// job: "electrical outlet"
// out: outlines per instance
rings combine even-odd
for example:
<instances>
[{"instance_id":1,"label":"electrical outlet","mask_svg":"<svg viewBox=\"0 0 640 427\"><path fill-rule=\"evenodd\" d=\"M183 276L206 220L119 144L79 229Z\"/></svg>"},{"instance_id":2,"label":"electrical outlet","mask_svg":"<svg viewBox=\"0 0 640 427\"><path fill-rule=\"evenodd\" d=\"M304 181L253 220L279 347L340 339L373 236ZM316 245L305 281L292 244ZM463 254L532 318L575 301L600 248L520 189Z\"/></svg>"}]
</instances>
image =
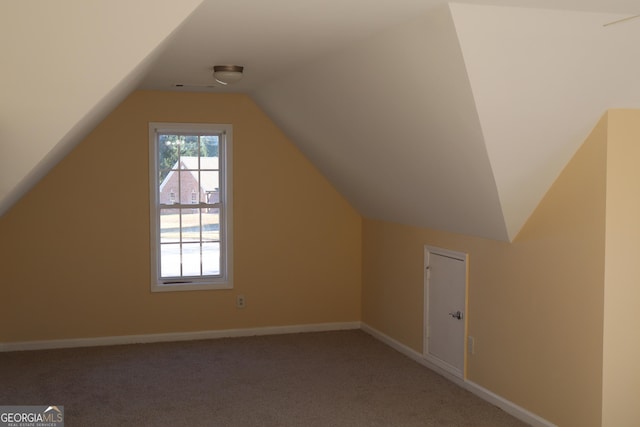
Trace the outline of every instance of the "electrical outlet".
<instances>
[{"instance_id":1,"label":"electrical outlet","mask_svg":"<svg viewBox=\"0 0 640 427\"><path fill-rule=\"evenodd\" d=\"M474 353L475 355L475 338L471 336L468 336L468 341L467 345L468 353L473 355Z\"/></svg>"},{"instance_id":2,"label":"electrical outlet","mask_svg":"<svg viewBox=\"0 0 640 427\"><path fill-rule=\"evenodd\" d=\"M244 295L237 295L236 298L236 307L239 308L245 308L245 299Z\"/></svg>"}]
</instances>

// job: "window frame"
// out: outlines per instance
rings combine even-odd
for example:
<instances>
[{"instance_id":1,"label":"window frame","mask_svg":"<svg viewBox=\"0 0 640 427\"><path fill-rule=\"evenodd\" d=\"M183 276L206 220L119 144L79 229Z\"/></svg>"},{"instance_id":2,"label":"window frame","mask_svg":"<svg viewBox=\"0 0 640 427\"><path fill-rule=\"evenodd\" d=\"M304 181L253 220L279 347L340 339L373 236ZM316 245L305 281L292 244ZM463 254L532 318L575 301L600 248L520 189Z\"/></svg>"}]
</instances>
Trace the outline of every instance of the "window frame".
<instances>
[{"instance_id":1,"label":"window frame","mask_svg":"<svg viewBox=\"0 0 640 427\"><path fill-rule=\"evenodd\" d=\"M231 124L149 122L149 177L150 199L150 244L151 292L233 289L233 175L232 171L233 159L233 129ZM219 189L219 202L220 258L220 275L212 276L185 276L184 280L176 278L162 279L161 275L160 214L161 206L159 202L159 174L158 135L166 133L186 133L220 135L218 145Z\"/></svg>"}]
</instances>

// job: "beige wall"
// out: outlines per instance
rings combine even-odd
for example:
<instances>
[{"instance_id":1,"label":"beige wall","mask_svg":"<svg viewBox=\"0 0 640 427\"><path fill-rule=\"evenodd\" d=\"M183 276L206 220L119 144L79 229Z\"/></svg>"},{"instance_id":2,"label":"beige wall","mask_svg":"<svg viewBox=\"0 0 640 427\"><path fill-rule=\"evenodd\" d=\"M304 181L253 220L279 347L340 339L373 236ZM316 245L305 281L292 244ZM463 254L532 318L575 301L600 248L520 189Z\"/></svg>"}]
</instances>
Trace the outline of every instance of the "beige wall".
<instances>
[{"instance_id":1,"label":"beige wall","mask_svg":"<svg viewBox=\"0 0 640 427\"><path fill-rule=\"evenodd\" d=\"M469 253L469 310L467 314L469 334L475 337L475 354L467 359L468 379L561 426L587 427L600 425L601 411L604 256L604 233L607 125L605 117L562 173L512 244L365 219L363 225L363 321L373 327L422 353L423 250L425 244Z\"/></svg>"},{"instance_id":2,"label":"beige wall","mask_svg":"<svg viewBox=\"0 0 640 427\"><path fill-rule=\"evenodd\" d=\"M640 158L640 112L636 110L611 110L609 114L606 231L605 289L604 300L603 404L602 427L640 427L640 370L637 365L640 358L640 331L638 317L640 301L640 170L637 163Z\"/></svg>"},{"instance_id":3,"label":"beige wall","mask_svg":"<svg viewBox=\"0 0 640 427\"><path fill-rule=\"evenodd\" d=\"M0 342L126 335L331 322L360 320L361 278L361 218L247 96L232 94L199 94L160 92L134 92L43 180L0 220L0 257L2 264ZM148 122L226 122L234 125L234 168L235 290L209 291L150 293L149 267ZM235 295L241 293L246 297L246 309L235 309Z\"/></svg>"}]
</instances>

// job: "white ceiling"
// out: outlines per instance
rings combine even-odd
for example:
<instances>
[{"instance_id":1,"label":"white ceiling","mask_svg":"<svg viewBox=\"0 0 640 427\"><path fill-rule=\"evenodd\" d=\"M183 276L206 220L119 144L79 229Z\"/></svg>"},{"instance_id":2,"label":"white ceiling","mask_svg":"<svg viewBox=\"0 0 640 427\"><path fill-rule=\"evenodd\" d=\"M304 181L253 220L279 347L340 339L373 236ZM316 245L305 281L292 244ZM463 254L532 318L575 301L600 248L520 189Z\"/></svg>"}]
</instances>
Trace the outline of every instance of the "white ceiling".
<instances>
[{"instance_id":1,"label":"white ceiling","mask_svg":"<svg viewBox=\"0 0 640 427\"><path fill-rule=\"evenodd\" d=\"M329 60L311 64L254 92L255 99L360 212L368 216L404 223L503 239L507 237L498 197L454 26L448 8L441 6L420 17L381 33L340 52Z\"/></svg>"},{"instance_id":2,"label":"white ceiling","mask_svg":"<svg viewBox=\"0 0 640 427\"><path fill-rule=\"evenodd\" d=\"M0 176L0 215L8 208L36 177L49 170L41 162L67 140L78 140L86 130L67 136L64 131L87 123L86 114L102 118L122 95L140 81L140 88L162 90L234 91L248 93L362 214L381 219L504 240L513 239L558 174L605 110L616 107L640 107L638 77L640 60L633 47L640 34L640 19L604 28L602 24L640 12L640 2L624 0L515 0L469 1L453 4L438 0L207 0L169 36L200 0L182 1L144 2L151 15L132 28L121 15L140 20L146 12L125 1L96 0L83 8L81 0L72 0L64 20L76 22L67 33L102 47L88 51L52 38L46 15L60 11L13 6L0 17L2 35L28 21L46 25L32 25L6 46L16 71L8 76L24 100L33 95L42 105L31 111L14 108L12 100L0 99L1 160L23 155L26 146L32 159L24 168ZM215 64L245 65L245 79L230 88L212 87L211 67ZM59 71L53 79L41 78L35 90L30 85L43 46L54 69L68 70L63 59L76 65L68 75ZM23 123L48 117L42 133L24 133ZM131 54L128 62L119 60L122 50ZM70 96L63 96L48 86L55 85ZM89 89L91 98L78 103ZM93 26L101 29L96 41ZM176 82L188 86L177 90Z\"/></svg>"}]
</instances>

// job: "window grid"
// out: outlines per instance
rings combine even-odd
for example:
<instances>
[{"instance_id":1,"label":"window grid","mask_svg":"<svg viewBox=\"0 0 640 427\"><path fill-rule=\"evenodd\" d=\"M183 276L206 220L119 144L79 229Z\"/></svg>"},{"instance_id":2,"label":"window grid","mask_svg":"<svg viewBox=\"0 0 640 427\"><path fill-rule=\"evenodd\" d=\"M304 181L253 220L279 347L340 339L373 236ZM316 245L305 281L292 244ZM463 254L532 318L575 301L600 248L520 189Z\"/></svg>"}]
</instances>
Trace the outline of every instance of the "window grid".
<instances>
[{"instance_id":1,"label":"window grid","mask_svg":"<svg viewBox=\"0 0 640 427\"><path fill-rule=\"evenodd\" d=\"M157 169L155 190L156 210L156 237L153 244L158 245L156 278L159 285L170 284L196 283L198 278L212 277L214 281L208 289L232 287L230 265L227 252L231 247L226 235L230 227L227 223L226 196L226 175L230 171L223 171L229 161L226 157L226 131L212 133L161 131L155 130L155 139L154 154L158 167L163 160L160 152L161 136L176 137L177 165ZM178 247L179 275L163 273L162 247ZM177 200L174 200L173 190L167 201L162 198L159 183L170 173L177 173ZM168 210L177 212L178 233L175 233L175 242L169 233L163 235L162 212ZM208 149L215 147L217 154L210 156L205 151L204 156L217 158L215 163L203 164L203 138L216 136L217 140L209 140ZM184 180L195 178L198 191L192 191L192 195L188 193ZM212 250L219 253L215 262L207 258L207 265L205 269L205 250ZM192 146L195 152L188 153L183 148L186 143L197 144ZM192 251L188 260L186 250L194 251L197 246L197 258ZM192 159L189 164L183 161L183 156L188 157L190 154ZM187 290L188 286L181 289L153 289L152 283L152 290ZM215 217L205 217L204 214L215 213ZM196 138L189 141L179 136ZM187 261L192 262L185 272ZM194 169L193 156L197 160ZM214 125L230 128L229 125ZM206 188L203 180L207 181Z\"/></svg>"},{"instance_id":2,"label":"window grid","mask_svg":"<svg viewBox=\"0 0 640 427\"><path fill-rule=\"evenodd\" d=\"M183 164L182 159L183 155L182 148L185 143L185 139L178 139L177 144L178 158L177 165L177 169L171 169L168 171L176 171L178 176L178 206L173 206L178 209L179 229L179 238L178 242L165 242L160 245L175 245L179 246L180 261L179 265L180 271L179 278L187 277L195 275L186 276L184 271L185 257L185 243L183 213L186 209L184 208L185 204L181 201L185 200L183 193L183 181L182 183L183 172L197 172L199 186L202 182L201 165L201 153L202 135L192 135L197 137L197 169L193 169L183 168ZM198 255L199 261L199 276L203 276L203 240L202 231L203 227L201 202L198 197L198 241L199 251ZM187 245L193 245L195 242L188 242ZM162 276L171 279L175 276ZM160 208L159 212L163 211Z\"/></svg>"}]
</instances>

